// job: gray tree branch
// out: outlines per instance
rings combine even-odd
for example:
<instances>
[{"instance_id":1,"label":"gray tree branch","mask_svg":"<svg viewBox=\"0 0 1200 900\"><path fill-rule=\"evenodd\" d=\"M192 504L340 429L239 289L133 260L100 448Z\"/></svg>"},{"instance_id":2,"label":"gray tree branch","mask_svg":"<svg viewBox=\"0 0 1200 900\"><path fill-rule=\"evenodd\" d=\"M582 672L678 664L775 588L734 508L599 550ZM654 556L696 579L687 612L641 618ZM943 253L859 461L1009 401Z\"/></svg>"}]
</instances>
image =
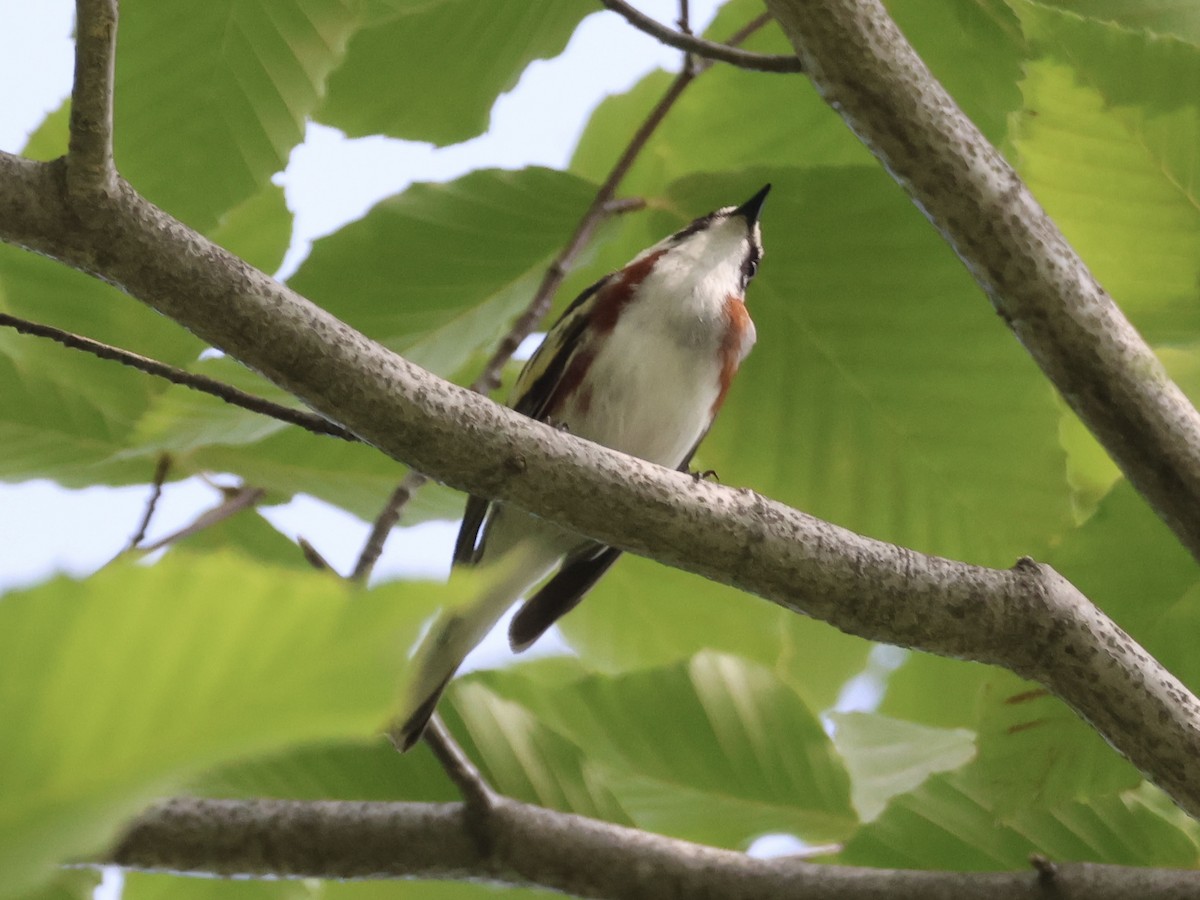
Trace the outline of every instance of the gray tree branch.
<instances>
[{"instance_id":1,"label":"gray tree branch","mask_svg":"<svg viewBox=\"0 0 1200 900\"><path fill-rule=\"evenodd\" d=\"M378 803L210 800L179 798L152 808L135 821L105 861L140 869L215 875L270 875L274 877L480 879L515 886L548 888L581 897L638 900L684 897L694 900L770 900L794 896L817 900L1040 900L1050 897L1085 897L1091 900L1181 900L1195 896L1200 886L1200 872L1066 863L1015 873L934 872L825 866L794 857L763 860L498 797L480 821L465 804Z\"/></svg>"},{"instance_id":2,"label":"gray tree branch","mask_svg":"<svg viewBox=\"0 0 1200 900\"><path fill-rule=\"evenodd\" d=\"M0 238L50 256L116 284L252 368L389 455L463 490L509 502L601 541L745 590L863 637L949 656L992 663L1039 681L1074 708L1186 810L1200 815L1200 704L1185 687L1053 570L1026 560L1007 571L970 566L869 539L748 491L710 484L575 438L435 377L393 353L165 214L120 181L105 222L87 222L72 214L61 162L43 164L0 153Z\"/></svg>"},{"instance_id":3,"label":"gray tree branch","mask_svg":"<svg viewBox=\"0 0 1200 900\"><path fill-rule=\"evenodd\" d=\"M1070 406L1096 436L1128 478L1193 555L1200 561L1200 416L1011 167L966 116L928 70L878 0L766 0L798 52L815 87L906 191L958 254L1005 321Z\"/></svg>"},{"instance_id":4,"label":"gray tree branch","mask_svg":"<svg viewBox=\"0 0 1200 900\"><path fill-rule=\"evenodd\" d=\"M118 0L78 0L76 7L76 47L74 83L71 102L68 162L68 182L72 191L80 201L90 197L94 202L102 202L115 185L117 176L113 158L113 103Z\"/></svg>"}]
</instances>

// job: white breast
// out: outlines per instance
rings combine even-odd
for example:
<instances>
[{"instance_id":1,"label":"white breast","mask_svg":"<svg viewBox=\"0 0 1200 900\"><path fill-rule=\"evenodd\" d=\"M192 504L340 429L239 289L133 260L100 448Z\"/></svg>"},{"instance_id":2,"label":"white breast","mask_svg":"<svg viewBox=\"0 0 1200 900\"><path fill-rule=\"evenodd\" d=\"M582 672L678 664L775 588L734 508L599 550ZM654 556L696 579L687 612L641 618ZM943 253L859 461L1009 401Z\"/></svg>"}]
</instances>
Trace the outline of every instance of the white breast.
<instances>
[{"instance_id":1,"label":"white breast","mask_svg":"<svg viewBox=\"0 0 1200 900\"><path fill-rule=\"evenodd\" d=\"M563 423L573 434L672 468L679 466L710 425L712 410L720 390L720 358L718 352L726 326L723 314L701 315L695 310L685 317L669 316L647 303L631 303L612 332L604 340L575 399L564 411Z\"/></svg>"}]
</instances>

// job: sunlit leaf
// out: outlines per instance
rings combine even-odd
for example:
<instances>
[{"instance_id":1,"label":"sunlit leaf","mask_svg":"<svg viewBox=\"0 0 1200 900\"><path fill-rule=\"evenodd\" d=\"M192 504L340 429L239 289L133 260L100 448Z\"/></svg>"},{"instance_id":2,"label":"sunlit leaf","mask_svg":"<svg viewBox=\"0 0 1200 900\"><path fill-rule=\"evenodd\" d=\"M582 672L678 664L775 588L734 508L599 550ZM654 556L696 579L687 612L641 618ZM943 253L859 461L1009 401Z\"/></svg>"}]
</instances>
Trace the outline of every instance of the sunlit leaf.
<instances>
[{"instance_id":1,"label":"sunlit leaf","mask_svg":"<svg viewBox=\"0 0 1200 900\"><path fill-rule=\"evenodd\" d=\"M191 226L205 231L217 223L219 217L262 189L272 174L284 168L289 151L302 139L305 120L318 105L326 77L340 63L346 42L358 25L355 3L345 0L229 0L167 4L146 0L122 3L115 92L115 157L120 170L142 194Z\"/></svg>"},{"instance_id":2,"label":"sunlit leaf","mask_svg":"<svg viewBox=\"0 0 1200 900\"><path fill-rule=\"evenodd\" d=\"M496 692L532 711L542 723L584 750L595 780L612 791L636 824L658 831L719 846L745 846L760 833L785 832L818 841L844 836L856 821L849 800L849 782L819 721L792 692L765 669L730 656L704 652L685 663L617 676L588 675L557 681L499 672L485 676ZM534 762L525 758L523 772Z\"/></svg>"},{"instance_id":3,"label":"sunlit leaf","mask_svg":"<svg viewBox=\"0 0 1200 900\"><path fill-rule=\"evenodd\" d=\"M853 804L864 822L878 817L893 796L910 792L934 774L959 768L975 756L974 734L966 729L937 729L872 714L856 713L833 713L830 717L834 724L834 744L844 760L851 778Z\"/></svg>"},{"instance_id":4,"label":"sunlit leaf","mask_svg":"<svg viewBox=\"0 0 1200 900\"><path fill-rule=\"evenodd\" d=\"M376 4L370 23L355 34L343 63L330 80L328 96L317 118L354 136L376 133L444 145L464 140L486 130L491 107L497 96L512 89L530 61L560 54L579 21L592 10L589 6L568 0L489 0L484 5L472 0L443 0L437 3ZM447 66L449 53L462 63Z\"/></svg>"}]
</instances>

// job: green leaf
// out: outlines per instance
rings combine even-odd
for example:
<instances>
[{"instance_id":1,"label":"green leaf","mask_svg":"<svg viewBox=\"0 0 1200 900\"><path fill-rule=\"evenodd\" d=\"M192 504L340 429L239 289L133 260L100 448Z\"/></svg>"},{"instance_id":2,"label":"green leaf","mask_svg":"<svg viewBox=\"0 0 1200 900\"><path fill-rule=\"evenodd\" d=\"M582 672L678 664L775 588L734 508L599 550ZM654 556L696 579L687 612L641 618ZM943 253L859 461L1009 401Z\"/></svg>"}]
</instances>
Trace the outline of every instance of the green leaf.
<instances>
[{"instance_id":1,"label":"green leaf","mask_svg":"<svg viewBox=\"0 0 1200 900\"><path fill-rule=\"evenodd\" d=\"M263 189L272 174L283 169L290 151L302 139L305 120L318 105L326 78L341 60L347 40L358 26L355 3L345 0L224 0L170 4L141 0L123 4L115 86L115 159L120 170L142 194L194 228L208 230L226 213Z\"/></svg>"},{"instance_id":2,"label":"green leaf","mask_svg":"<svg viewBox=\"0 0 1200 900\"><path fill-rule=\"evenodd\" d=\"M1009 114L1020 107L1021 95L1016 85L1025 53L1025 43L1017 18L1003 0L976 0L972 2L957 0L890 0L888 10L923 61L969 117L993 144L1002 144L1008 134Z\"/></svg>"},{"instance_id":3,"label":"green leaf","mask_svg":"<svg viewBox=\"0 0 1200 900\"><path fill-rule=\"evenodd\" d=\"M172 550L190 553L207 553L234 550L249 559L272 565L303 571L311 571L312 567L305 559L299 546L279 531L267 520L255 510L244 510L239 513L182 539L173 546Z\"/></svg>"},{"instance_id":4,"label":"green leaf","mask_svg":"<svg viewBox=\"0 0 1200 900\"><path fill-rule=\"evenodd\" d=\"M982 693L977 732L978 758L969 775L981 789L976 795L1001 817L1020 816L1023 811L1042 808L1059 808L1067 802L1111 795L1136 786L1142 780L1138 771L1068 707L1041 686L996 669Z\"/></svg>"},{"instance_id":5,"label":"green leaf","mask_svg":"<svg viewBox=\"0 0 1200 900\"><path fill-rule=\"evenodd\" d=\"M1152 656L1193 689L1200 688L1200 669L1195 651L1193 623L1200 617L1200 581L1193 558L1128 483L1122 481L1106 497L1090 520L1068 536L1047 560L1139 642Z\"/></svg>"},{"instance_id":6,"label":"green leaf","mask_svg":"<svg viewBox=\"0 0 1200 900\"><path fill-rule=\"evenodd\" d=\"M611 673L684 661L706 648L750 659L768 667L803 698L812 710L831 708L845 683L864 668L872 643L843 633L825 623L802 616L728 587L638 557L625 556L588 596L586 601L559 622L563 634L588 665Z\"/></svg>"},{"instance_id":7,"label":"green leaf","mask_svg":"<svg viewBox=\"0 0 1200 900\"><path fill-rule=\"evenodd\" d=\"M310 434L297 428L290 428L264 439L249 449L214 444L198 449L183 462L192 471L234 472L249 484L265 488L280 496L304 493L338 506L367 521L374 520L408 469L372 447ZM434 518L455 518L461 515L464 495L438 484L426 484L405 508L404 524L412 524Z\"/></svg>"},{"instance_id":8,"label":"green leaf","mask_svg":"<svg viewBox=\"0 0 1200 900\"><path fill-rule=\"evenodd\" d=\"M616 676L586 675L571 679L522 678L520 669L477 676L498 694L522 704L549 728L586 750L590 774L613 794L639 827L719 846L745 846L763 832L788 832L816 842L844 836L856 820L850 805L848 779L819 721L792 691L762 667L730 656L704 652L685 663ZM481 748L488 743L473 735Z\"/></svg>"},{"instance_id":9,"label":"green leaf","mask_svg":"<svg viewBox=\"0 0 1200 900\"><path fill-rule=\"evenodd\" d=\"M426 745L422 743L402 756L385 738L372 741L347 741L316 743L288 748L281 752L251 759L236 761L205 774L191 784L188 789L207 796L237 798L264 797L305 800L448 802L462 798Z\"/></svg>"},{"instance_id":10,"label":"green leaf","mask_svg":"<svg viewBox=\"0 0 1200 900\"><path fill-rule=\"evenodd\" d=\"M352 136L380 134L443 145L463 141L487 130L490 110L497 96L512 89L529 62L559 55L581 19L593 10L587 5L569 0L489 0L485 5L471 0L443 0L437 3L375 4L370 23L353 36L343 63L330 79L327 98L316 117ZM464 64L447 64L449 52Z\"/></svg>"},{"instance_id":11,"label":"green leaf","mask_svg":"<svg viewBox=\"0 0 1200 900\"><path fill-rule=\"evenodd\" d=\"M303 741L365 735L378 728L387 713L406 644L412 640L434 593L414 584L355 594L334 578L251 565L238 557L179 555L151 567L117 564L84 581L59 580L6 596L0 606L0 718L14 739L0 743L0 780L7 788L0 816L0 869L7 894L35 884L56 861L98 851L121 821L154 796L170 791L180 780L218 762Z\"/></svg>"},{"instance_id":12,"label":"green leaf","mask_svg":"<svg viewBox=\"0 0 1200 900\"><path fill-rule=\"evenodd\" d=\"M305 881L196 878L167 874L155 874L133 871L126 871L120 900L313 900L320 895L314 885Z\"/></svg>"},{"instance_id":13,"label":"green leaf","mask_svg":"<svg viewBox=\"0 0 1200 900\"><path fill-rule=\"evenodd\" d=\"M976 756L974 734L966 729L939 729L867 713L831 713L830 717L835 726L833 741L850 774L854 806L865 823L877 818L892 797L912 791L932 775L962 767Z\"/></svg>"},{"instance_id":14,"label":"green leaf","mask_svg":"<svg viewBox=\"0 0 1200 900\"><path fill-rule=\"evenodd\" d=\"M449 693L449 702L440 705L441 714L468 754L481 768L489 783L502 793L534 804L624 824L632 824L628 815L608 786L591 775L588 764L589 754L577 743L548 728L528 709L495 693L489 688L486 676L477 676L456 681Z\"/></svg>"},{"instance_id":15,"label":"green leaf","mask_svg":"<svg viewBox=\"0 0 1200 900\"><path fill-rule=\"evenodd\" d=\"M562 897L560 893L467 882L452 882L416 881L406 880L402 889L403 900L533 900L537 898ZM398 887L393 883L380 881L333 882L321 882L318 900L396 900Z\"/></svg>"},{"instance_id":16,"label":"green leaf","mask_svg":"<svg viewBox=\"0 0 1200 900\"><path fill-rule=\"evenodd\" d=\"M1190 87L1200 76L1200 48L1178 42L1155 39L1023 2L1014 5L1044 57L1027 63L1021 87L1026 107L1014 129L1020 174L1117 303L1151 341L1175 341L1200 334L1200 317L1194 299L1195 284L1200 274L1200 205L1193 185L1200 166L1200 107Z\"/></svg>"},{"instance_id":17,"label":"green leaf","mask_svg":"<svg viewBox=\"0 0 1200 900\"><path fill-rule=\"evenodd\" d=\"M101 881L101 872L96 869L60 869L48 880L34 890L21 895L21 900L93 900L95 892Z\"/></svg>"},{"instance_id":18,"label":"green leaf","mask_svg":"<svg viewBox=\"0 0 1200 900\"><path fill-rule=\"evenodd\" d=\"M1036 808L1023 811L1004 823L994 815L986 801L956 773L932 777L915 791L895 798L880 818L864 826L846 845L837 862L847 865L975 871L1024 868L1033 852L1061 862L1085 861L1120 865L1194 867L1198 860L1197 848L1188 826L1144 789L1048 809Z\"/></svg>"},{"instance_id":19,"label":"green leaf","mask_svg":"<svg viewBox=\"0 0 1200 900\"><path fill-rule=\"evenodd\" d=\"M945 658L925 653L910 653L899 668L889 676L884 696L878 711L889 716L940 728L966 727L974 729L978 720L980 698L983 687L993 675L995 668L983 664Z\"/></svg>"},{"instance_id":20,"label":"green leaf","mask_svg":"<svg viewBox=\"0 0 1200 900\"><path fill-rule=\"evenodd\" d=\"M572 176L540 167L514 172L483 170L446 184L418 184L376 206L366 217L315 243L312 253L289 283L308 298L414 362L444 377L455 374L478 349L490 344L506 330L510 319L528 304L547 265L562 246L594 194L594 186Z\"/></svg>"},{"instance_id":21,"label":"green leaf","mask_svg":"<svg viewBox=\"0 0 1200 900\"><path fill-rule=\"evenodd\" d=\"M253 266L267 273L275 272L282 262L291 241L293 223L292 214L287 208L283 188L268 183L257 193L223 215L218 224L208 235L215 242Z\"/></svg>"},{"instance_id":22,"label":"green leaf","mask_svg":"<svg viewBox=\"0 0 1200 900\"><path fill-rule=\"evenodd\" d=\"M665 184L696 172L739 171L754 167L788 165L810 167L872 163L871 156L804 78L793 76L769 76L718 63L693 82L674 105L620 185L622 193L647 197L652 203L662 196ZM595 181L602 180L624 150L631 133L631 123L643 122L673 80L664 72L653 72L625 94L609 97L597 107L580 138L568 169ZM745 45L758 52L791 53L792 49L774 23ZM762 182L744 185L728 202L739 202Z\"/></svg>"},{"instance_id":23,"label":"green leaf","mask_svg":"<svg viewBox=\"0 0 1200 900\"><path fill-rule=\"evenodd\" d=\"M726 483L744 485L856 531L914 549L983 564L1005 564L1056 539L1068 522L1069 494L1057 433L1059 413L1045 380L1000 322L964 268L888 177L876 169L762 170L736 178L709 176L672 185L671 193L681 208L701 210L739 196L746 184L775 183L762 218L766 257L746 300L758 329L758 343L735 380L730 396L694 465L717 470Z\"/></svg>"},{"instance_id":24,"label":"green leaf","mask_svg":"<svg viewBox=\"0 0 1200 900\"><path fill-rule=\"evenodd\" d=\"M1091 20L1106 21L1137 31L1143 30L1153 34L1175 36L1200 45L1200 10L1192 0L1087 0L1086 4L1075 0L1039 0L1041 5L1068 11Z\"/></svg>"}]
</instances>

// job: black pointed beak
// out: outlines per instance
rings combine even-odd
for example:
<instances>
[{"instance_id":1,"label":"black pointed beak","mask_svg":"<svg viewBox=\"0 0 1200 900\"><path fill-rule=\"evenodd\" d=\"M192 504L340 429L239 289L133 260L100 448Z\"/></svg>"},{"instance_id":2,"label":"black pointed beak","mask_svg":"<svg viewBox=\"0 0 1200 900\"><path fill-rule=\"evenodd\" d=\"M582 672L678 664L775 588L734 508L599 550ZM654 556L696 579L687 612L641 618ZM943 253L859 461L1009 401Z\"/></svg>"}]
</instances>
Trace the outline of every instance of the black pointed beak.
<instances>
[{"instance_id":1,"label":"black pointed beak","mask_svg":"<svg viewBox=\"0 0 1200 900\"><path fill-rule=\"evenodd\" d=\"M761 209L771 188L771 184L769 182L758 192L751 198L735 209L732 215L744 217L750 225L755 224L758 220Z\"/></svg>"}]
</instances>

